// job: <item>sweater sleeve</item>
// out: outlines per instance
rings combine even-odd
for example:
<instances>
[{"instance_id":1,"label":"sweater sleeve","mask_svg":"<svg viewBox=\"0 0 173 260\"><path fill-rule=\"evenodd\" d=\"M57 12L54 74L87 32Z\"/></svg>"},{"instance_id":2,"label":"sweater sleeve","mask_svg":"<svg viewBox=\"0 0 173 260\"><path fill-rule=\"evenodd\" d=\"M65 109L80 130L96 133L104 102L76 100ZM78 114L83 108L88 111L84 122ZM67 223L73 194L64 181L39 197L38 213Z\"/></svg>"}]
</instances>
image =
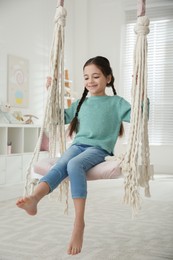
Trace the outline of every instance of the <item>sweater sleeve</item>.
<instances>
[{"instance_id":1,"label":"sweater sleeve","mask_svg":"<svg viewBox=\"0 0 173 260\"><path fill-rule=\"evenodd\" d=\"M130 122L131 110L131 106L129 102L122 98L121 97L120 104L120 116L122 121L126 122ZM148 114L148 120L149 118L149 112L150 106L150 102L149 98L147 98ZM142 105L142 112L143 110L143 103Z\"/></svg>"},{"instance_id":2,"label":"sweater sleeve","mask_svg":"<svg viewBox=\"0 0 173 260\"><path fill-rule=\"evenodd\" d=\"M78 103L79 103L79 100L78 100L74 102L73 102L70 107L64 110L64 116L65 124L69 124L71 122L75 115Z\"/></svg>"},{"instance_id":3,"label":"sweater sleeve","mask_svg":"<svg viewBox=\"0 0 173 260\"><path fill-rule=\"evenodd\" d=\"M119 108L121 121L128 122L130 122L131 108L131 107L130 103L123 98L120 99Z\"/></svg>"}]
</instances>

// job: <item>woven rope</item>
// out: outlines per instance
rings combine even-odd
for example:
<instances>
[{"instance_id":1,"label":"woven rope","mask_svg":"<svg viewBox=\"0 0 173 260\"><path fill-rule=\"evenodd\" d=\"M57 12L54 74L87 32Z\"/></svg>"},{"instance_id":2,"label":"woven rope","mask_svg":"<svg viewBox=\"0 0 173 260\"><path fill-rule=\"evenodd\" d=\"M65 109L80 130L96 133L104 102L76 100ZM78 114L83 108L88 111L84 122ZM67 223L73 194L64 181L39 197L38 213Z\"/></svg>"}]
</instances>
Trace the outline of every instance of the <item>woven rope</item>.
<instances>
[{"instance_id":1,"label":"woven rope","mask_svg":"<svg viewBox=\"0 0 173 260\"><path fill-rule=\"evenodd\" d=\"M54 28L53 39L51 47L50 60L50 74L52 78L52 82L48 92L47 102L44 115L43 123L40 132L39 138L34 151L33 156L29 164L26 174L26 180L24 194L27 195L31 193L30 187L31 179L31 174L32 166L34 162L38 161L41 143L44 130L46 130L49 134L49 143L50 157L55 157L56 153L56 146L58 140L59 144L59 149L60 155L65 151L66 147L65 137L64 118L64 30L67 12L63 6L63 1L60 1L60 3L57 7L54 20L55 22ZM60 186L60 190L68 197L68 181L64 181ZM66 199L66 203L68 207L68 199Z\"/></svg>"},{"instance_id":2,"label":"woven rope","mask_svg":"<svg viewBox=\"0 0 173 260\"><path fill-rule=\"evenodd\" d=\"M125 176L124 184L125 192L124 198L124 202L132 207L133 215L137 213L140 207L140 199L139 186L145 187L145 195L150 197L149 182L151 178L151 173L149 148L148 133L148 110L147 87L147 38L146 36L149 32L149 20L146 16L142 16L137 18L137 24L135 27L135 32L137 35L137 37L134 54L134 68L132 86L131 120L130 129L127 151L123 165L123 172ZM141 167L138 166L141 164Z\"/></svg>"}]
</instances>

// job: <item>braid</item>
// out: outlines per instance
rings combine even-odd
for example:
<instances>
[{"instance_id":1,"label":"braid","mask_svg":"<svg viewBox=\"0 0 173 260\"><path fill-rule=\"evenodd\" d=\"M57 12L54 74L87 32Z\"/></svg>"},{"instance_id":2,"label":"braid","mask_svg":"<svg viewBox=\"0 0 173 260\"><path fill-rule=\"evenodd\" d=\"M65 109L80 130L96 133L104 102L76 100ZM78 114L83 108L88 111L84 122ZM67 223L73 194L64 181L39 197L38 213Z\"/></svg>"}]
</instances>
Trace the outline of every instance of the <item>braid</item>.
<instances>
[{"instance_id":1,"label":"braid","mask_svg":"<svg viewBox=\"0 0 173 260\"><path fill-rule=\"evenodd\" d=\"M113 94L116 95L117 95L117 93L115 89L114 85L110 86L112 87Z\"/></svg>"},{"instance_id":2,"label":"braid","mask_svg":"<svg viewBox=\"0 0 173 260\"><path fill-rule=\"evenodd\" d=\"M88 90L85 88L82 96L78 104L75 115L70 124L69 129L69 136L71 137L73 133L73 132L77 132L79 123L78 116L78 114L80 110L81 106L85 99L88 93Z\"/></svg>"},{"instance_id":3,"label":"braid","mask_svg":"<svg viewBox=\"0 0 173 260\"><path fill-rule=\"evenodd\" d=\"M112 70L111 73L111 80L107 85L112 87L113 94L116 95L117 95L116 88L115 90L114 83L114 77L112 73Z\"/></svg>"},{"instance_id":4,"label":"braid","mask_svg":"<svg viewBox=\"0 0 173 260\"><path fill-rule=\"evenodd\" d=\"M112 88L112 90L114 95L117 95L116 88L115 90L114 83L114 77L112 73L112 78L110 83L109 84ZM121 123L120 127L119 136L121 137L124 133L124 127L122 123Z\"/></svg>"}]
</instances>

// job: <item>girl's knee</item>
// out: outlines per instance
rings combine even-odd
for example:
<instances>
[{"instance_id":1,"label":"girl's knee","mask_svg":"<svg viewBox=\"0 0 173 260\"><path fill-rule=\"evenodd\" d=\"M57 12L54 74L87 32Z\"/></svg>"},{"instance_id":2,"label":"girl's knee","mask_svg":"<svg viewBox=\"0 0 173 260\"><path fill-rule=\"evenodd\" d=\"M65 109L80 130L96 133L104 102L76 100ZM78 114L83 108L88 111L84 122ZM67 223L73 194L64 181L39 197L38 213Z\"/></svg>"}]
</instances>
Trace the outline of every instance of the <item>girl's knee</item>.
<instances>
[{"instance_id":1,"label":"girl's knee","mask_svg":"<svg viewBox=\"0 0 173 260\"><path fill-rule=\"evenodd\" d=\"M83 172L84 169L83 168L82 163L78 162L74 159L72 159L68 162L67 167L67 171L69 176L73 175L73 176L77 174L79 174L79 172Z\"/></svg>"}]
</instances>

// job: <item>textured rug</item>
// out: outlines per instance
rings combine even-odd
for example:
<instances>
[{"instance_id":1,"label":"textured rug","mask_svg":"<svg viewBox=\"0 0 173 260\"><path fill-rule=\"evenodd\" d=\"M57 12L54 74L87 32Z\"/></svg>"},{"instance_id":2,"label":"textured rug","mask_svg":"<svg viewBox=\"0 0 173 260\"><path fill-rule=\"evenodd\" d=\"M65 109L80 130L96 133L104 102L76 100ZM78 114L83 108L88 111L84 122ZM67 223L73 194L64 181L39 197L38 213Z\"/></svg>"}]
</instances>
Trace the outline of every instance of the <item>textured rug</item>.
<instances>
[{"instance_id":1,"label":"textured rug","mask_svg":"<svg viewBox=\"0 0 173 260\"><path fill-rule=\"evenodd\" d=\"M64 205L58 201L55 195L51 199L47 197L40 202L37 216L29 216L22 210L18 209L15 205L15 199L0 202L0 260L62 260L69 259L94 260L156 260L173 259L173 175L171 176L160 176L150 183L152 195L150 199L143 198L142 208L138 216L133 220L130 208L122 203L123 191L123 180L109 180L88 182L88 198L86 208L86 225L83 249L80 255L74 256L67 256L66 250L71 234L74 214L72 201L69 199L69 212L67 216L63 214Z\"/></svg>"}]
</instances>

